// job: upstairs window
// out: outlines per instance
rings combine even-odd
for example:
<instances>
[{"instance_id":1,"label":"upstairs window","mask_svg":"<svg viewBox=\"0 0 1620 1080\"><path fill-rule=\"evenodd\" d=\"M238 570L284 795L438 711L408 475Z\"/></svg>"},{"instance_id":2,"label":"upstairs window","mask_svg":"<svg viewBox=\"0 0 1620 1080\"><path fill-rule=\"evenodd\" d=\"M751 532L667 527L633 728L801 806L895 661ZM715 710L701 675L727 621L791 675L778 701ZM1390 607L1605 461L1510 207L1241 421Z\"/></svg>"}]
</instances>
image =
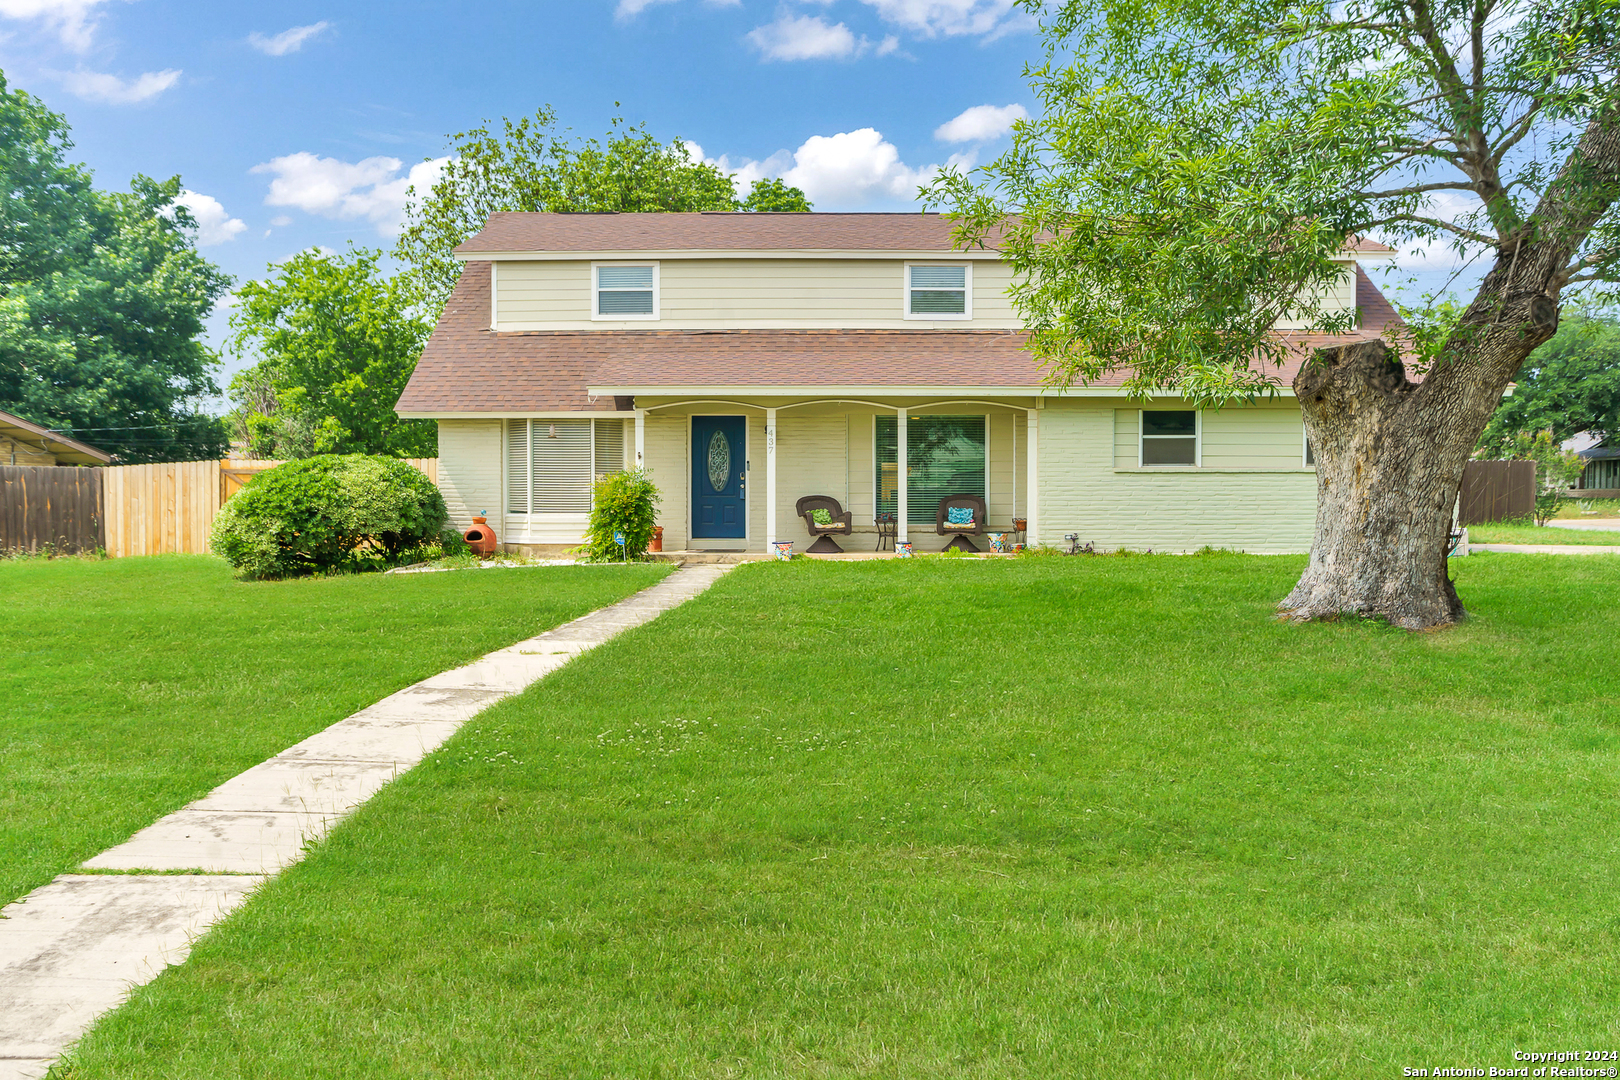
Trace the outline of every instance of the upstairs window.
<instances>
[{"instance_id":1,"label":"upstairs window","mask_svg":"<svg viewBox=\"0 0 1620 1080\"><path fill-rule=\"evenodd\" d=\"M936 265L912 265L907 267L907 317L928 319L949 318L968 318L971 314L969 305L970 267L963 265L946 266Z\"/></svg>"},{"instance_id":2,"label":"upstairs window","mask_svg":"<svg viewBox=\"0 0 1620 1080\"><path fill-rule=\"evenodd\" d=\"M1140 462L1142 466L1196 466L1198 462L1198 414L1192 410L1181 411L1143 410L1141 416Z\"/></svg>"},{"instance_id":3,"label":"upstairs window","mask_svg":"<svg viewBox=\"0 0 1620 1080\"><path fill-rule=\"evenodd\" d=\"M593 317L599 319L656 319L658 315L657 297L658 285L658 268L656 264L636 265L599 265L592 268L595 276Z\"/></svg>"}]
</instances>

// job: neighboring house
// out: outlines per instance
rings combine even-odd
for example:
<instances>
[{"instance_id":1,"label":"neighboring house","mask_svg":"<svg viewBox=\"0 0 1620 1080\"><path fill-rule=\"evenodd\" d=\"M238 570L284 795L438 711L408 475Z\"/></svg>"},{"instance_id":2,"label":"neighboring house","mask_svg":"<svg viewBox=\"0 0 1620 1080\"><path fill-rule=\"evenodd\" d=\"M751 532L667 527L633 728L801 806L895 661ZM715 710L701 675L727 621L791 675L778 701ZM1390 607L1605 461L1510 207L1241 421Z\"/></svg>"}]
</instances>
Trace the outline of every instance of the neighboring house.
<instances>
[{"instance_id":1,"label":"neighboring house","mask_svg":"<svg viewBox=\"0 0 1620 1080\"><path fill-rule=\"evenodd\" d=\"M52 432L47 429L9 413L0 412L0 464L38 466L73 465L105 465L112 461L111 455L88 445Z\"/></svg>"},{"instance_id":2,"label":"neighboring house","mask_svg":"<svg viewBox=\"0 0 1620 1080\"><path fill-rule=\"evenodd\" d=\"M1593 447L1578 452L1586 464L1575 486L1577 490L1611 490L1620 489L1620 448L1608 447Z\"/></svg>"},{"instance_id":3,"label":"neighboring house","mask_svg":"<svg viewBox=\"0 0 1620 1080\"><path fill-rule=\"evenodd\" d=\"M1007 292L1012 273L995 250L952 251L949 222L932 214L500 214L456 250L464 272L397 407L400 416L438 420L439 484L458 524L484 511L503 542L546 549L578 543L589 513L592 476L637 463L646 465L663 494L664 549L763 551L773 539L810 540L794 505L802 495L831 495L855 516L849 551L876 547L875 514L890 512L919 551L941 548L934 512L943 495L972 494L986 499L992 531L1025 517L1030 543L1058 544L1068 532L1104 547L1184 551L1210 545L1259 552L1307 551L1312 537L1316 490L1300 414L1287 386L1310 348L1377 336L1397 316L1357 263L1391 256L1390 248L1359 241L1343 253L1344 276L1329 301L1360 311L1356 331L1338 338L1279 330L1292 348L1276 400L1203 412L1174 397L1131 400L1115 375L1089 387L1049 388L1028 352Z\"/></svg>"}]
</instances>

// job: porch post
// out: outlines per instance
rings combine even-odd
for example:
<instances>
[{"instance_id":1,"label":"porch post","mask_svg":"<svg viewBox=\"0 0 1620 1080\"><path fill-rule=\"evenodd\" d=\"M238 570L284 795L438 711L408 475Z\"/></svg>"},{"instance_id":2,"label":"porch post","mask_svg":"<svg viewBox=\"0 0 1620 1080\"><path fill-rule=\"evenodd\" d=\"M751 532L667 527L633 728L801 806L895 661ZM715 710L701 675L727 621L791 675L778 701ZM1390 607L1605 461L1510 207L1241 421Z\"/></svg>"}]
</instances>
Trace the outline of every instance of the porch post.
<instances>
[{"instance_id":1,"label":"porch post","mask_svg":"<svg viewBox=\"0 0 1620 1080\"><path fill-rule=\"evenodd\" d=\"M637 408L634 414L634 467L638 469L645 468L645 422L646 410Z\"/></svg>"},{"instance_id":2,"label":"porch post","mask_svg":"<svg viewBox=\"0 0 1620 1080\"><path fill-rule=\"evenodd\" d=\"M765 529L766 551L770 552L776 539L777 490L776 473L777 412L776 408L767 408L765 424L766 459L766 524Z\"/></svg>"},{"instance_id":3,"label":"porch post","mask_svg":"<svg viewBox=\"0 0 1620 1080\"><path fill-rule=\"evenodd\" d=\"M1029 547L1034 547L1038 542L1038 420L1038 411L1032 408L1027 410L1027 435L1026 458L1027 467L1026 484L1026 510L1027 526L1025 542Z\"/></svg>"},{"instance_id":4,"label":"porch post","mask_svg":"<svg viewBox=\"0 0 1620 1080\"><path fill-rule=\"evenodd\" d=\"M907 452L908 418L907 411L904 407L897 409L897 520L896 537L898 542L909 542L907 503Z\"/></svg>"}]
</instances>

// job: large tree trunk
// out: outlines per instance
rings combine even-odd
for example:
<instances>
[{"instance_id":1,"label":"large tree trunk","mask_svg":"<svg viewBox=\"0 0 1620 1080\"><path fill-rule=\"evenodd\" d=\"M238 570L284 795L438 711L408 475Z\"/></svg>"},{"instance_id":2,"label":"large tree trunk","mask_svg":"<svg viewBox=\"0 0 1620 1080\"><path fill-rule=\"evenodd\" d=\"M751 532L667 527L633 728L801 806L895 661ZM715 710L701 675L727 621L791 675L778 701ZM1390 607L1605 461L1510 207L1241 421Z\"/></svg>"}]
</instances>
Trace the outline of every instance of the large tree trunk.
<instances>
[{"instance_id":1,"label":"large tree trunk","mask_svg":"<svg viewBox=\"0 0 1620 1080\"><path fill-rule=\"evenodd\" d=\"M1294 620L1329 618L1344 614L1378 617L1412 630L1446 626L1466 614L1446 571L1446 551L1454 504L1465 463L1507 386L1528 354L1557 330L1559 292L1573 275L1571 260L1620 192L1620 120L1606 111L1589 124L1575 150L1527 220L1502 238L1494 265L1421 383L1409 379L1397 355L1382 342L1363 342L1319 351L1293 379L1317 467L1318 509L1310 563L1280 609Z\"/></svg>"},{"instance_id":2,"label":"large tree trunk","mask_svg":"<svg viewBox=\"0 0 1620 1080\"><path fill-rule=\"evenodd\" d=\"M1295 384L1317 470L1318 502L1315 533L1309 565L1282 607L1295 620L1328 618L1346 614L1385 618L1396 625L1415 630L1446 625L1461 620L1465 611L1447 575L1447 550L1453 507L1465 462L1495 403L1487 402L1468 408L1437 408L1407 376L1397 356L1383 342L1371 341L1324 350L1296 376Z\"/></svg>"}]
</instances>

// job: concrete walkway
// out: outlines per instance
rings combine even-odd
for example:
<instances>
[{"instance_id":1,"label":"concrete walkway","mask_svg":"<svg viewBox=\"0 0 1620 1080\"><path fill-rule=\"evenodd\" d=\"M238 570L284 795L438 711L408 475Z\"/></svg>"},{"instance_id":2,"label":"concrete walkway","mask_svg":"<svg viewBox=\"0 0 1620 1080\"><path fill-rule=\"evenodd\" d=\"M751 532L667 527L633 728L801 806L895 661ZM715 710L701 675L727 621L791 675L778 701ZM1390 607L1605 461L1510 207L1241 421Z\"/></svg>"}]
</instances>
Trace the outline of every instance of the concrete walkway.
<instances>
[{"instance_id":1,"label":"concrete walkway","mask_svg":"<svg viewBox=\"0 0 1620 1080\"><path fill-rule=\"evenodd\" d=\"M0 910L0 1080L41 1078L56 1058L102 1014L170 965L183 961L194 939L247 899L255 887L302 857L306 847L390 780L411 768L481 710L528 687L572 658L699 595L732 566L708 565L679 569L663 581L615 604L402 690L261 763L84 864L85 869L126 872L65 875ZM128 871L189 871L155 875Z\"/></svg>"},{"instance_id":2,"label":"concrete walkway","mask_svg":"<svg viewBox=\"0 0 1620 1080\"><path fill-rule=\"evenodd\" d=\"M1620 554L1620 546L1590 545L1527 545L1473 543L1469 545L1470 552L1495 552L1568 555Z\"/></svg>"}]
</instances>

